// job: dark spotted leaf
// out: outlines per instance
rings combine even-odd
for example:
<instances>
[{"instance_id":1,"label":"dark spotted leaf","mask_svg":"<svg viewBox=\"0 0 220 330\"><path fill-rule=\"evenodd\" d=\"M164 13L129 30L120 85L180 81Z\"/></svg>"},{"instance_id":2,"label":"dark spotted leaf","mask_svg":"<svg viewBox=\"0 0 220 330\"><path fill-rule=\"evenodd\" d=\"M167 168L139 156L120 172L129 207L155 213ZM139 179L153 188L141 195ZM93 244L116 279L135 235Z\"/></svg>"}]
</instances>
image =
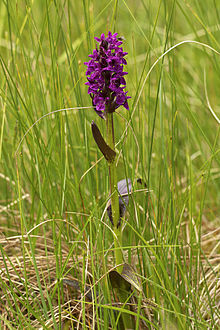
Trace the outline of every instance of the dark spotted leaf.
<instances>
[{"instance_id":1,"label":"dark spotted leaf","mask_svg":"<svg viewBox=\"0 0 220 330\"><path fill-rule=\"evenodd\" d=\"M92 133L96 143L102 153L107 161L110 162L114 161L116 154L116 152L107 145L98 127L93 120L91 125L92 131Z\"/></svg>"}]
</instances>

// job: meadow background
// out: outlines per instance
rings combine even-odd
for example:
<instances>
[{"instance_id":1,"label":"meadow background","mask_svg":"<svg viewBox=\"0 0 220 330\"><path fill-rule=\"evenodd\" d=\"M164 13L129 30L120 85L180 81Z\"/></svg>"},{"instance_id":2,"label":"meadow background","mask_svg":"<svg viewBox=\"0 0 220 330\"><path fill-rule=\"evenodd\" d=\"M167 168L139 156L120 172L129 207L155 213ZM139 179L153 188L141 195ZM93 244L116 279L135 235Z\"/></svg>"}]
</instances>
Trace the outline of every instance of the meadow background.
<instances>
[{"instance_id":1,"label":"meadow background","mask_svg":"<svg viewBox=\"0 0 220 330\"><path fill-rule=\"evenodd\" d=\"M124 37L124 49L127 53L127 86L130 110L118 109L114 119L118 154L118 179L131 178L133 182L141 177L150 192L135 192L130 199L123 231L124 260L135 267L142 284L142 294L137 296L136 329L144 328L141 319L152 329L217 329L219 325L220 289L220 211L220 159L219 128L220 108L220 2L216 0L131 0L125 1L15 0L0 0L0 225L0 324L2 329L66 328L99 329L116 328L117 319L113 311L118 305L114 304L107 280L109 270L114 266L113 239L110 223L105 211L109 193L108 168L92 137L91 124L93 119L105 135L105 124L91 108L91 100L87 93L84 63L95 46L94 37L111 30ZM85 295L87 283L93 286L92 300ZM64 278L75 283L75 288L62 282ZM168 49L178 45L160 58Z\"/></svg>"}]
</instances>

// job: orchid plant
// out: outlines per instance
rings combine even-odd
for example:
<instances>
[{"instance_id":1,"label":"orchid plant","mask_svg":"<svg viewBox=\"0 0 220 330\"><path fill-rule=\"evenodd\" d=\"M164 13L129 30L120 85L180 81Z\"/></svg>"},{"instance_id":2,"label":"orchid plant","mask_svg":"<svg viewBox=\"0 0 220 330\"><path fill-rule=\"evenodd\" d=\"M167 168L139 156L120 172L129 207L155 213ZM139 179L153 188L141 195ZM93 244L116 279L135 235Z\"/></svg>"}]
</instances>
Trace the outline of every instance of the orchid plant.
<instances>
[{"instance_id":1,"label":"orchid plant","mask_svg":"<svg viewBox=\"0 0 220 330\"><path fill-rule=\"evenodd\" d=\"M95 38L97 45L90 56L90 60L84 64L87 66L86 76L87 76L88 93L91 97L93 106L95 111L99 117L106 121L106 142L94 121L91 124L93 136L98 146L108 163L109 171L110 195L110 202L107 208L107 212L112 225L114 234L115 258L117 272L111 272L110 280L113 285L116 283L115 287L121 300L124 304L128 301L129 295L126 291L129 285L126 281L123 273L124 269L124 263L122 247L122 232L121 219L124 215L131 187L131 179L118 181L117 183L117 173L113 115L115 110L122 106L129 111L128 99L131 97L127 95L125 77L128 73L124 71L124 67L127 63L124 57L128 54L123 51L121 38L118 37L118 33L113 34L109 31L106 38L103 33L100 38ZM121 314L125 328L132 328L132 321L128 314ZM129 276L126 273L126 280Z\"/></svg>"},{"instance_id":2,"label":"orchid plant","mask_svg":"<svg viewBox=\"0 0 220 330\"><path fill-rule=\"evenodd\" d=\"M118 36L118 32L113 34L109 31L106 38L103 33L100 38L95 38L98 44L89 57L91 58L89 62L85 62L87 69L86 73L87 79L86 85L88 85L88 93L91 97L95 112L103 119L106 120L106 138L107 142L105 142L98 128L94 122L92 124L92 132L98 146L104 155L108 162L109 170L110 189L111 201L111 213L109 209L110 219L113 225L113 229L115 234L115 250L116 264L119 265L123 263L123 254L120 248L122 243L120 220L120 212L118 191L117 182L115 142L114 133L113 114L118 107L123 106L128 110L129 109L128 100L130 98L125 90L126 86L126 82L124 77L128 73L124 71L124 67L127 63L124 57L128 54L122 50L122 42ZM123 271L121 266L118 267L119 272Z\"/></svg>"}]
</instances>

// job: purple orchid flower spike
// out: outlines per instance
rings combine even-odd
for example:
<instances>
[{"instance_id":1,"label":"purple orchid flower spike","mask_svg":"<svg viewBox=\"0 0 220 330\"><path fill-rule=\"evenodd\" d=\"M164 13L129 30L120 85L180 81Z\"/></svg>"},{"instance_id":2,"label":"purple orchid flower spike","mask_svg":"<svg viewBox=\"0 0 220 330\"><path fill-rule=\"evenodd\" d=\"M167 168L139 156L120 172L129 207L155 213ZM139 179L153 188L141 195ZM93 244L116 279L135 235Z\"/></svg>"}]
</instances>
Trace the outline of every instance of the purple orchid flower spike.
<instances>
[{"instance_id":1,"label":"purple orchid flower spike","mask_svg":"<svg viewBox=\"0 0 220 330\"><path fill-rule=\"evenodd\" d=\"M122 50L122 41L117 37L118 33L112 34L109 30L107 38L103 33L100 38L94 38L99 43L93 51L93 54L89 55L91 61L83 63L87 66L86 77L87 75L88 94L91 96L94 109L99 116L104 119L105 117L105 112L114 112L118 107L122 105L128 110L129 108L127 100L130 98L125 90L126 84L124 77L127 73L123 71L123 68L127 63L123 56L128 54Z\"/></svg>"}]
</instances>

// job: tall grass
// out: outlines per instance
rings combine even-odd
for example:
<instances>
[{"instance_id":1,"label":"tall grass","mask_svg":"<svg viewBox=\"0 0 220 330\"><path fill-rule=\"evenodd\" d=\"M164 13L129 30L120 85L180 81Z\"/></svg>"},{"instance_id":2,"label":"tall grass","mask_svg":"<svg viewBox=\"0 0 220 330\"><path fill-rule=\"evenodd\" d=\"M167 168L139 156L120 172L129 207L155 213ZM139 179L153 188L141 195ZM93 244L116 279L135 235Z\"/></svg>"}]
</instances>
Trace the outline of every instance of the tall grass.
<instances>
[{"instance_id":1,"label":"tall grass","mask_svg":"<svg viewBox=\"0 0 220 330\"><path fill-rule=\"evenodd\" d=\"M1 188L0 207L0 322L2 328L16 329L76 327L86 329L95 328L99 329L116 328L118 320L116 310L127 312L113 300L107 276L113 265L113 236L110 223L105 211L109 196L108 169L92 138L90 124L94 119L103 132L105 126L92 109L85 83L85 62L95 45L94 37L112 30L125 37L124 47L127 52L128 68L127 82L130 99L130 110L119 109L115 119L115 126L118 155L118 179L131 178L133 182L140 177L150 191L134 192L130 200L123 232L123 244L125 260L134 267L142 283L142 293L135 298L136 304L130 313L136 315L136 329L146 326L157 329L216 329L219 325L220 288L219 275L219 260L220 158L219 131L220 103L219 89L220 83L220 2L215 0L191 1L169 0L145 1L118 1L22 0L18 1L0 0L0 53L1 57L0 104L0 184ZM141 189L135 185L134 190Z\"/></svg>"}]
</instances>

